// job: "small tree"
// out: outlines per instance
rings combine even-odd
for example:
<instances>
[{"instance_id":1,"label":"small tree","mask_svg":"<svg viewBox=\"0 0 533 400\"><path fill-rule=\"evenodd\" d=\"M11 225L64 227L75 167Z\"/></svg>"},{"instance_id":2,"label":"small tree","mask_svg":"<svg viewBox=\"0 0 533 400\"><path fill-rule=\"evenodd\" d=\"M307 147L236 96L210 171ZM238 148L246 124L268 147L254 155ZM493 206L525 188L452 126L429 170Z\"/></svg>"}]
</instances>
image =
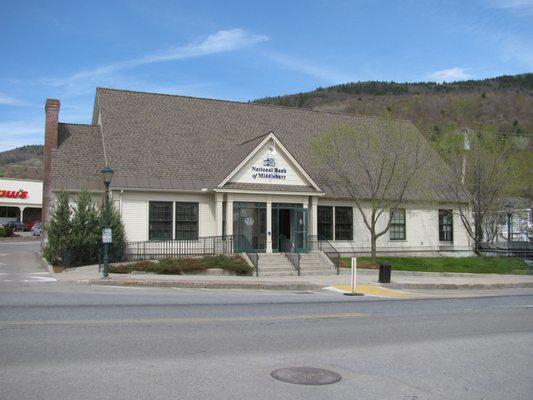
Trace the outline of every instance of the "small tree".
<instances>
[{"instance_id":1,"label":"small tree","mask_svg":"<svg viewBox=\"0 0 533 400\"><path fill-rule=\"evenodd\" d=\"M421 134L409 122L382 119L367 125L363 123L357 127L346 125L336 127L313 139L311 143L311 154L325 169L324 173L338 185L346 189L359 211L370 234L371 254L372 262L376 263L377 239L389 230L393 214L403 202L407 193L414 192L423 180L424 168L433 153ZM377 225L383 216L384 226Z\"/></svg>"},{"instance_id":2,"label":"small tree","mask_svg":"<svg viewBox=\"0 0 533 400\"><path fill-rule=\"evenodd\" d=\"M497 214L506 198L516 192L522 186L528 183L522 179L527 171L521 171L520 164L516 162L517 151L509 138L502 137L489 127L485 127L475 131L465 131L460 136L456 131L444 134L438 143L439 152L451 168L451 178L449 182L449 192L456 203L462 223L469 236L473 239L475 252L479 253L480 245L485 235L489 241L494 237L494 227Z\"/></svg>"},{"instance_id":3,"label":"small tree","mask_svg":"<svg viewBox=\"0 0 533 400\"><path fill-rule=\"evenodd\" d=\"M55 206L54 207L49 225L44 228L47 230L47 243L44 249L44 257L52 264L59 264L68 245L72 232L72 223L71 219L72 213L68 200L68 194L63 191L57 194Z\"/></svg>"},{"instance_id":4,"label":"small tree","mask_svg":"<svg viewBox=\"0 0 533 400\"><path fill-rule=\"evenodd\" d=\"M51 220L50 226L46 228L48 233L48 243L44 250L44 254L48 261L54 264L61 264L67 267L98 263L102 244L102 230L104 226L103 213L103 203L98 208L88 191L84 189L78 195L73 209L69 206L67 193L63 192L58 193ZM119 213L113 205L110 205L109 226L112 230L113 242L111 255L113 260L120 261L123 255L125 243L125 230Z\"/></svg>"},{"instance_id":5,"label":"small tree","mask_svg":"<svg viewBox=\"0 0 533 400\"><path fill-rule=\"evenodd\" d=\"M72 220L72 230L70 238L70 247L71 249L69 263L71 265L81 265L88 262L98 261L99 241L101 233L100 228L100 220L98 211L95 203L86 189L83 189L78 195Z\"/></svg>"}]
</instances>

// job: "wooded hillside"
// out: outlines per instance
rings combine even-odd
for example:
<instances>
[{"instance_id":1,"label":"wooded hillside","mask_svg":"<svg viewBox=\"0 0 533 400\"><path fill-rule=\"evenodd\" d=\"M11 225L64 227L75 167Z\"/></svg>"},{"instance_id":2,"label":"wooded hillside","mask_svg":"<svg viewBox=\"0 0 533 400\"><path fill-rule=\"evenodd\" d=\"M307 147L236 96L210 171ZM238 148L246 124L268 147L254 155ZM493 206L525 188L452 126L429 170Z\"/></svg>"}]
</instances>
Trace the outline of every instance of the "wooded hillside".
<instances>
[{"instance_id":1,"label":"wooded hillside","mask_svg":"<svg viewBox=\"0 0 533 400\"><path fill-rule=\"evenodd\" d=\"M527 143L533 135L533 72L519 75L499 77L481 80L472 80L447 83L424 82L410 83L382 82L355 82L324 88L318 88L314 91L284 96L262 98L254 101L259 103L365 115L386 116L411 120L419 129L428 135L436 134L456 128L467 127L473 129L486 125L492 125L498 132L515 135Z\"/></svg>"}]
</instances>

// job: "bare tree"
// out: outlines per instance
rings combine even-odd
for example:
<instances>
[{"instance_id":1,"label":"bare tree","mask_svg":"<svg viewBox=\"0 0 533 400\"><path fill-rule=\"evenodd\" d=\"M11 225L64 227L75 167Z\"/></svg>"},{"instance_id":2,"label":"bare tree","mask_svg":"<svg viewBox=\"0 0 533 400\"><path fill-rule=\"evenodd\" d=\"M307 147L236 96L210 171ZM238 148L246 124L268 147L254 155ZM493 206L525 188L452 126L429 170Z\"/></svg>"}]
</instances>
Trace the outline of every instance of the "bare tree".
<instances>
[{"instance_id":1,"label":"bare tree","mask_svg":"<svg viewBox=\"0 0 533 400\"><path fill-rule=\"evenodd\" d=\"M413 125L406 121L375 119L371 123L363 122L356 126L346 125L338 126L314 138L311 144L311 154L324 169L324 173L338 185L348 191L361 215L370 236L372 262L376 263L377 239L389 230L393 214L402 204L406 196L421 190L420 179L433 152L426 141ZM382 217L385 222L384 227L378 223Z\"/></svg>"},{"instance_id":2,"label":"bare tree","mask_svg":"<svg viewBox=\"0 0 533 400\"><path fill-rule=\"evenodd\" d=\"M522 185L520 177L522 173L515 159L516 151L510 140L487 129L482 129L475 131L467 131L465 136L454 132L443 135L438 144L439 152L451 169L449 184L449 190L457 206L462 223L468 234L474 241L474 249L478 254L484 235L484 229L490 241L494 233L490 227L495 224L494 220L506 197L513 193Z\"/></svg>"}]
</instances>

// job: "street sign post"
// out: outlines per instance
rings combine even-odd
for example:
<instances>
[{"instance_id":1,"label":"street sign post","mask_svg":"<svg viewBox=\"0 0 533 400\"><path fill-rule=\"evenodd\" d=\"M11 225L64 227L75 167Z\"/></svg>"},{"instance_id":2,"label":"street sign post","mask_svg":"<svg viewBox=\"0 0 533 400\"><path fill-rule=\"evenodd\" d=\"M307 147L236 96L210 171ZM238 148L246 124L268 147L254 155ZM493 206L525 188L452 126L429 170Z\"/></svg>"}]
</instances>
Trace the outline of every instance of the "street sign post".
<instances>
[{"instance_id":1,"label":"street sign post","mask_svg":"<svg viewBox=\"0 0 533 400\"><path fill-rule=\"evenodd\" d=\"M111 228L104 228L102 231L102 243L106 244L112 243L112 232Z\"/></svg>"}]
</instances>

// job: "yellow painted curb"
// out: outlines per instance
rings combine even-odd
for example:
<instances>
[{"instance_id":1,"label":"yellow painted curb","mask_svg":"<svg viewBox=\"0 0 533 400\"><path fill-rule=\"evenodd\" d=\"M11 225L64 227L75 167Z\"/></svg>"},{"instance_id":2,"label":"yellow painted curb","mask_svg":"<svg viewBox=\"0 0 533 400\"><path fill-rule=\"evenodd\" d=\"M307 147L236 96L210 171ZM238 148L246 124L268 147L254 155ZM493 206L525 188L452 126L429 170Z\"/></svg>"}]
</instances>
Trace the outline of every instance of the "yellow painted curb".
<instances>
[{"instance_id":1,"label":"yellow painted curb","mask_svg":"<svg viewBox=\"0 0 533 400\"><path fill-rule=\"evenodd\" d=\"M356 292L365 294L366 295L385 297L398 298L410 298L421 297L420 295L404 292L397 290L390 289L372 285L357 285ZM345 292L351 292L351 285L334 285L334 287Z\"/></svg>"}]
</instances>

